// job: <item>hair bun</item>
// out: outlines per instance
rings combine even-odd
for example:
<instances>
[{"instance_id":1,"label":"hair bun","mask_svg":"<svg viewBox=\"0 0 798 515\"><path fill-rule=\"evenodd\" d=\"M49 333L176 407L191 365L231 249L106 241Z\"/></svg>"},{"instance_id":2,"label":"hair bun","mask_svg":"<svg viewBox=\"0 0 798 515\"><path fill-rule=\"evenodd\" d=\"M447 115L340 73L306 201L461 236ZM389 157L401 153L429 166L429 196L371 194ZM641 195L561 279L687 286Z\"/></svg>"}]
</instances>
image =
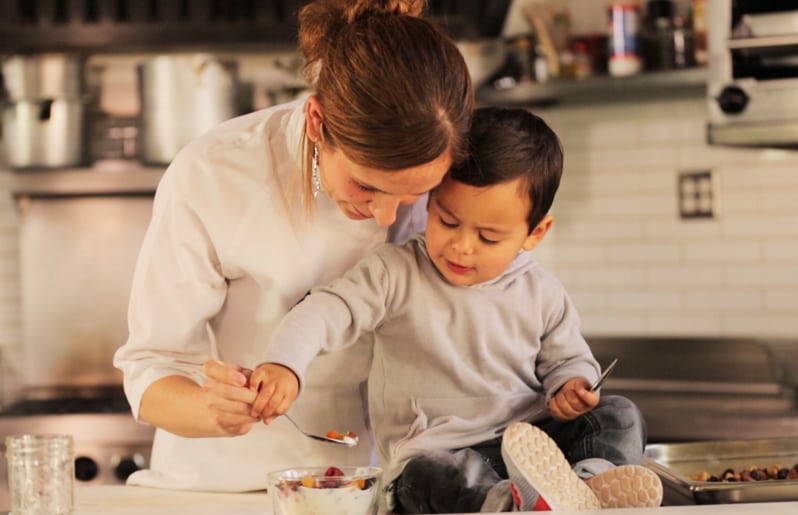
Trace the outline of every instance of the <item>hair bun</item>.
<instances>
[{"instance_id":1,"label":"hair bun","mask_svg":"<svg viewBox=\"0 0 798 515\"><path fill-rule=\"evenodd\" d=\"M419 16L422 12L426 4L426 0L357 0L353 2L346 2L347 6L344 9L344 18L349 24L368 15L402 15Z\"/></svg>"}]
</instances>

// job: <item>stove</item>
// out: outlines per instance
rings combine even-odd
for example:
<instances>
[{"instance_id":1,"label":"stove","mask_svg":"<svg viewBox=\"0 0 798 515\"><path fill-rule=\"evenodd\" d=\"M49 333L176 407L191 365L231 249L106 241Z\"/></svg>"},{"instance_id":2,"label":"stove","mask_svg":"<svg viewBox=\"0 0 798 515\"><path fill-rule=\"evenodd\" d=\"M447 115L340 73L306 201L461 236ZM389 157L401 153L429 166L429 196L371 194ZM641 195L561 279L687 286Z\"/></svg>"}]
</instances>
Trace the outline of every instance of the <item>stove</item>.
<instances>
[{"instance_id":1,"label":"stove","mask_svg":"<svg viewBox=\"0 0 798 515\"><path fill-rule=\"evenodd\" d=\"M129 406L120 386L85 389L81 388L28 392L19 400L0 412L0 441L4 442L6 435L32 433L62 433L72 435L74 440L76 485L89 484L123 484L130 474L148 466L154 428L136 422L131 415ZM3 451L0 461L0 512L9 509L7 478L4 443L1 443Z\"/></svg>"}]
</instances>

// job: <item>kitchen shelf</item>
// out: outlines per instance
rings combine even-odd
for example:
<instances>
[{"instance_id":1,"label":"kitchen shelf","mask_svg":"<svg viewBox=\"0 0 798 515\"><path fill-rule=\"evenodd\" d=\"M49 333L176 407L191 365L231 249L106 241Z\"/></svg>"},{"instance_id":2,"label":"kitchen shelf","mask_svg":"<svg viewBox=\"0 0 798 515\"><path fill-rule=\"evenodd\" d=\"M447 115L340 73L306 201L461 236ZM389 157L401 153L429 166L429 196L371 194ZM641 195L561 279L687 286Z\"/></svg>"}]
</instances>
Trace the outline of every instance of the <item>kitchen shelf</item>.
<instances>
[{"instance_id":1,"label":"kitchen shelf","mask_svg":"<svg viewBox=\"0 0 798 515\"><path fill-rule=\"evenodd\" d=\"M163 166L147 166L135 161L107 160L96 162L93 167L81 168L47 169L3 170L0 173L8 175L9 190L16 197L63 197L86 196L131 195L153 195L165 169Z\"/></svg>"},{"instance_id":2,"label":"kitchen shelf","mask_svg":"<svg viewBox=\"0 0 798 515\"><path fill-rule=\"evenodd\" d=\"M555 104L562 104L566 105L605 102L619 102L706 95L707 68L691 68L682 70L650 72L623 78L605 76L588 78L579 80L552 80L546 83L524 82L511 89L498 90L490 86L483 86L477 89L477 99L480 104L487 105L545 106Z\"/></svg>"}]
</instances>

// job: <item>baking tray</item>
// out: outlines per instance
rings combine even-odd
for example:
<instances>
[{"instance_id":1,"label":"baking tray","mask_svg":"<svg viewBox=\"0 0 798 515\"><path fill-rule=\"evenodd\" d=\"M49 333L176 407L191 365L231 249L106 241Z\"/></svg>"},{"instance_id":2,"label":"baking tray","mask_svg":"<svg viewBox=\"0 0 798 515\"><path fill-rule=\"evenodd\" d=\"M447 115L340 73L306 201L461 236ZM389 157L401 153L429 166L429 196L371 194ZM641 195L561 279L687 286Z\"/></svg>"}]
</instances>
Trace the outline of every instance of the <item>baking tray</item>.
<instances>
[{"instance_id":1,"label":"baking tray","mask_svg":"<svg viewBox=\"0 0 798 515\"><path fill-rule=\"evenodd\" d=\"M694 481L689 478L705 471L718 476L726 469L744 470L752 466L763 468L775 465L791 468L798 462L798 437L714 441L647 445L643 463L659 474L663 482L664 504L705 504L798 501L798 480L794 479L735 482L710 482Z\"/></svg>"}]
</instances>

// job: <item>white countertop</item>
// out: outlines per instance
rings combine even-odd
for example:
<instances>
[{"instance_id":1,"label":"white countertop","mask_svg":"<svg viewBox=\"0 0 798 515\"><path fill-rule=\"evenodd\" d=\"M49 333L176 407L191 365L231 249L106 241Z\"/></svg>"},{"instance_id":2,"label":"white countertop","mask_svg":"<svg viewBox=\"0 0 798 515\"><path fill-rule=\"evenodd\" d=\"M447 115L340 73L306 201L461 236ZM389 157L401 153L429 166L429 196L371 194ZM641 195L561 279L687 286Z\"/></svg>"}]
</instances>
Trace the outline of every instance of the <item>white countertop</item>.
<instances>
[{"instance_id":1,"label":"white countertop","mask_svg":"<svg viewBox=\"0 0 798 515\"><path fill-rule=\"evenodd\" d=\"M177 513L190 513L194 515L272 515L271 501L267 493L261 492L238 494L176 491L126 486L77 486L75 492L76 505L74 515L173 515ZM675 506L634 510L634 514L655 515L761 515L765 512L769 515L798 515L798 502L777 503L738 504L687 506ZM594 511L560 511L561 515L591 515L629 514L631 510L625 509Z\"/></svg>"}]
</instances>

